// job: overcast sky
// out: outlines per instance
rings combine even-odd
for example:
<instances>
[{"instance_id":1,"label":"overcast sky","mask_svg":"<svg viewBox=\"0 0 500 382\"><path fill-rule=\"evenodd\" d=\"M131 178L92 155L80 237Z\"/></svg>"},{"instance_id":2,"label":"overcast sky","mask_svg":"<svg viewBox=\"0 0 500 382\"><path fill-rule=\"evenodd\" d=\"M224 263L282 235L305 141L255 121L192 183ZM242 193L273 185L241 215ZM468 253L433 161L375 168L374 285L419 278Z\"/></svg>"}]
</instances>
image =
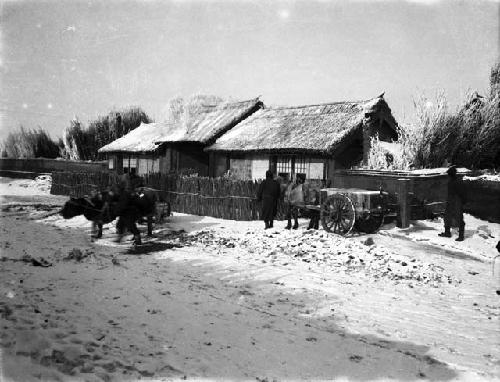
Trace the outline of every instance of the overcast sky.
<instances>
[{"instance_id":1,"label":"overcast sky","mask_svg":"<svg viewBox=\"0 0 500 382\"><path fill-rule=\"evenodd\" d=\"M456 105L469 88L486 94L491 65L499 58L499 1L460 1L151 1L3 1L1 6L0 87L0 139L21 124L29 128L41 126L57 138L72 117L78 116L84 123L115 108L138 104L154 118L159 120L162 109L171 97L196 94L214 94L231 99L249 99L260 95L266 105L293 105L373 98L384 91L395 116L400 122L413 113L412 97L421 91L430 96L441 90L445 91L452 105Z\"/></svg>"}]
</instances>

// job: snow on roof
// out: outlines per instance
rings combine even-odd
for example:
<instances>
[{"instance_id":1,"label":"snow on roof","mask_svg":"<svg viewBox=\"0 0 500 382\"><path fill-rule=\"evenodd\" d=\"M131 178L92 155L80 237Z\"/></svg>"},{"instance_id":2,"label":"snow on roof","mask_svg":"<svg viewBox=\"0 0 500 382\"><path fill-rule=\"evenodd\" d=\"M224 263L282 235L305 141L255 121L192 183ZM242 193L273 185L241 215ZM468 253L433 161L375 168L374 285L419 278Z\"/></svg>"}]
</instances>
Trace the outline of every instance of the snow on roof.
<instances>
[{"instance_id":1,"label":"snow on roof","mask_svg":"<svg viewBox=\"0 0 500 382\"><path fill-rule=\"evenodd\" d=\"M207 143L234 126L237 123L262 106L262 102L257 98L251 100L236 102L229 102L213 105L201 105L185 114L183 120L168 129L162 137L158 139L158 142L194 142Z\"/></svg>"},{"instance_id":2,"label":"snow on roof","mask_svg":"<svg viewBox=\"0 0 500 382\"><path fill-rule=\"evenodd\" d=\"M161 144L156 143L165 133L168 128L168 124L162 123L153 123L147 124L141 123L141 125L127 134L100 148L98 151L102 153L111 152L150 152L156 150Z\"/></svg>"},{"instance_id":3,"label":"snow on roof","mask_svg":"<svg viewBox=\"0 0 500 382\"><path fill-rule=\"evenodd\" d=\"M349 135L361 127L367 114L373 114L384 113L386 121L394 128L396 123L385 100L381 96L367 101L325 103L324 104L287 107L272 107L261 109L239 124L221 137L211 146L206 150L223 151L291 151L296 150L323 153L330 152Z\"/></svg>"},{"instance_id":4,"label":"snow on roof","mask_svg":"<svg viewBox=\"0 0 500 382\"><path fill-rule=\"evenodd\" d=\"M166 122L143 124L122 137L99 149L100 153L109 152L150 152L156 150L162 143L171 142L195 142L206 143L232 127L242 119L258 108L263 104L258 98L250 100L237 102L229 102L213 105L202 105L193 110L190 110L180 121L174 122Z\"/></svg>"}]
</instances>

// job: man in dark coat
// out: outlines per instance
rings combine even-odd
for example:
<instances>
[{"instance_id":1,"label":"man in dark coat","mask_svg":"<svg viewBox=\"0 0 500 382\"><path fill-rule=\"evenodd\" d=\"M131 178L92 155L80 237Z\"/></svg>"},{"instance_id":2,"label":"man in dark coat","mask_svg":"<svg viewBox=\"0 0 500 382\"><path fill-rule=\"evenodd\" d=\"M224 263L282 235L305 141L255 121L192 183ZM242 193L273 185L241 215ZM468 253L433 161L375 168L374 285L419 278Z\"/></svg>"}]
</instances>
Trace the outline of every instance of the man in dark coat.
<instances>
[{"instance_id":1,"label":"man in dark coat","mask_svg":"<svg viewBox=\"0 0 500 382\"><path fill-rule=\"evenodd\" d=\"M139 234L135 226L135 220L138 218L136 209L132 204L133 197L137 187L143 187L143 179L134 172L130 173L124 173L120 178L118 184L118 201L116 211L118 216L117 229L119 235L117 241L121 241L123 235L126 229L133 231L134 235Z\"/></svg>"},{"instance_id":2,"label":"man in dark coat","mask_svg":"<svg viewBox=\"0 0 500 382\"><path fill-rule=\"evenodd\" d=\"M272 171L268 170L266 173L266 179L261 183L259 187L257 196L257 200L262 203L261 216L265 223L265 229L272 228L273 226L273 221L277 211L277 205L280 195L280 184L274 179Z\"/></svg>"},{"instance_id":3,"label":"man in dark coat","mask_svg":"<svg viewBox=\"0 0 500 382\"><path fill-rule=\"evenodd\" d=\"M461 180L457 176L457 170L456 166L451 166L448 170L448 185L447 202L444 219L445 232L438 234L442 237L451 237L451 227L459 227L459 235L456 241L464 241L464 232L465 224L463 218L463 206L465 203L465 194Z\"/></svg>"}]
</instances>

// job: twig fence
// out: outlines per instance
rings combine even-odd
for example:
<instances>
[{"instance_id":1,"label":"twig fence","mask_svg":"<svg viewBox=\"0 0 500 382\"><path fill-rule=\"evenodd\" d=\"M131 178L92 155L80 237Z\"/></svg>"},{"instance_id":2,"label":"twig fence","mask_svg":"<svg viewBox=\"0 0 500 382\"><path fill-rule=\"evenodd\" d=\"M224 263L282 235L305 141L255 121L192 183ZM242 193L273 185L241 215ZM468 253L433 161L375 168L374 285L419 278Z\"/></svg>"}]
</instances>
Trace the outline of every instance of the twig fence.
<instances>
[{"instance_id":1,"label":"twig fence","mask_svg":"<svg viewBox=\"0 0 500 382\"><path fill-rule=\"evenodd\" d=\"M173 211L196 215L205 216L234 220L258 220L260 213L260 205L255 198L260 182L256 181L232 180L233 179L184 176L173 174L152 174L144 177L145 186L158 190L161 201L170 203ZM52 174L52 194L76 197L90 194L94 191L109 188L118 182L118 176L114 173L107 173L101 172L87 173L58 172ZM282 199L279 201L277 218L281 219L284 215L284 207Z\"/></svg>"}]
</instances>

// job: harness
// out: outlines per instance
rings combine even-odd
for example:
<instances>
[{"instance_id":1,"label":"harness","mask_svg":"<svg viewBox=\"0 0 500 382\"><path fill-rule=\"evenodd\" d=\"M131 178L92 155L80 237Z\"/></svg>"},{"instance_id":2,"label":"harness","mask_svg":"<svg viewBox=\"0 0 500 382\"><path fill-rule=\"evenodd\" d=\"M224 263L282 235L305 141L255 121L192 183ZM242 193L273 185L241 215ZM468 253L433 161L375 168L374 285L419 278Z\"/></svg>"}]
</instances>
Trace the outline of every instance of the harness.
<instances>
[{"instance_id":1,"label":"harness","mask_svg":"<svg viewBox=\"0 0 500 382\"><path fill-rule=\"evenodd\" d=\"M94 203L87 197L82 198L92 206L92 207L87 206L77 202L73 201L70 199L67 203L80 207L94 211L98 212L101 214L102 220L106 219L111 220L111 216L108 201L104 202L103 208L101 209L96 208Z\"/></svg>"},{"instance_id":2,"label":"harness","mask_svg":"<svg viewBox=\"0 0 500 382\"><path fill-rule=\"evenodd\" d=\"M84 208L86 208L95 211L102 211L99 209L95 208L95 204L90 201L90 199L86 198L82 198L91 204L94 208L86 206L80 203L75 202L71 200L70 200L66 203L70 204Z\"/></svg>"}]
</instances>

